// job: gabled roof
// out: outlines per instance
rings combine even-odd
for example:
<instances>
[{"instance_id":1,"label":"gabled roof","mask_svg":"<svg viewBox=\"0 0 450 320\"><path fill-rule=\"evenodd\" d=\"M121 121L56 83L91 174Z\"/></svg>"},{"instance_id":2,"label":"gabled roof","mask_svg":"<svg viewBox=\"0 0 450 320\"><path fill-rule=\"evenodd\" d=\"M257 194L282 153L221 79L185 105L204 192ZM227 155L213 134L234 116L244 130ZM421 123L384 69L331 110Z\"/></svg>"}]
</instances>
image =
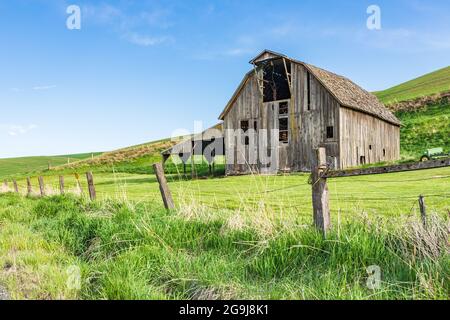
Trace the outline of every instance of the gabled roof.
<instances>
[{"instance_id":1,"label":"gabled roof","mask_svg":"<svg viewBox=\"0 0 450 320\"><path fill-rule=\"evenodd\" d=\"M269 50L265 49L267 50L264 50L249 62L251 64L257 63L258 61L262 61L271 59L280 58L284 58L289 59L286 55L278 53L274 51Z\"/></svg>"},{"instance_id":2,"label":"gabled roof","mask_svg":"<svg viewBox=\"0 0 450 320\"><path fill-rule=\"evenodd\" d=\"M262 60L271 59L278 57L284 58L292 62L302 65L334 96L341 106L372 115L378 118L395 125L401 125L400 121L379 101L377 97L357 85L349 79L331 72L297 60L293 59L281 54L269 50L265 50L249 62L252 64ZM248 80L254 73L254 69L246 74L244 78L225 108L219 117L222 121Z\"/></svg>"},{"instance_id":3,"label":"gabled roof","mask_svg":"<svg viewBox=\"0 0 450 320\"><path fill-rule=\"evenodd\" d=\"M401 125L401 123L384 105L384 104L379 101L377 97L362 88L347 78L335 74L312 65L303 63L308 70L321 82L338 101L341 106L349 108L375 116L392 124Z\"/></svg>"}]
</instances>

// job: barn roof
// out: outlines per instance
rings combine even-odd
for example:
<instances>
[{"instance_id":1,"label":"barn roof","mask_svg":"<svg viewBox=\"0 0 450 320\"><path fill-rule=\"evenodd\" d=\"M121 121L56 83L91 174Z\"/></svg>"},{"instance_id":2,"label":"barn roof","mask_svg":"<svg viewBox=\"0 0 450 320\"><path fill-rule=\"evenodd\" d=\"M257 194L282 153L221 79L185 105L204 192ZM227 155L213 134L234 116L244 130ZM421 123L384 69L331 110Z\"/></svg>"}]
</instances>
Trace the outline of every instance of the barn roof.
<instances>
[{"instance_id":1,"label":"barn roof","mask_svg":"<svg viewBox=\"0 0 450 320\"><path fill-rule=\"evenodd\" d=\"M317 67L288 57L269 50L265 50L255 58L249 62L253 63L267 59L284 58L295 63L302 65L310 71L315 77L337 100L341 106L369 114L395 125L401 125L400 121L379 101L377 97L362 88L347 78ZM246 74L240 85L219 117L222 121L250 77L254 74L254 69Z\"/></svg>"}]
</instances>

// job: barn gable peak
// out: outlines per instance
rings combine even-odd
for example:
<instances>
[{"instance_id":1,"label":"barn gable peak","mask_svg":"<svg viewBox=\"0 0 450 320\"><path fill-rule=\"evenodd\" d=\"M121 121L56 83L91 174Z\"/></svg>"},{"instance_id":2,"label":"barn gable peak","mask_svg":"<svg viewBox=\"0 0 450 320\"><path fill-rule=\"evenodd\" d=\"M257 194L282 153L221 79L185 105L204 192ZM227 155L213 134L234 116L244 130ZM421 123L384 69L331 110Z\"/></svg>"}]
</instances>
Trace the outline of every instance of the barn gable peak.
<instances>
[{"instance_id":1,"label":"barn gable peak","mask_svg":"<svg viewBox=\"0 0 450 320\"><path fill-rule=\"evenodd\" d=\"M251 64L256 64L263 61L268 60L270 60L278 58L284 58L288 59L288 57L286 55L282 54L269 50L265 49L267 50L264 50L249 62Z\"/></svg>"}]
</instances>

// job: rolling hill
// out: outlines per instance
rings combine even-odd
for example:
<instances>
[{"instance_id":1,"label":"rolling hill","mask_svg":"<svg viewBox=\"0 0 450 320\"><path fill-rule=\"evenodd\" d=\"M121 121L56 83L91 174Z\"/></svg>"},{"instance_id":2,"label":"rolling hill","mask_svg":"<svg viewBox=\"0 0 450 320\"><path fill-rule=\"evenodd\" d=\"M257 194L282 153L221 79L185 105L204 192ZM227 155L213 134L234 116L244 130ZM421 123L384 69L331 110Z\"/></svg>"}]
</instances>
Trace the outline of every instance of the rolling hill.
<instances>
[{"instance_id":1,"label":"rolling hill","mask_svg":"<svg viewBox=\"0 0 450 320\"><path fill-rule=\"evenodd\" d=\"M0 159L0 178L16 175L20 175L47 170L49 162L53 169L60 170L71 170L88 167L94 171L109 171L133 173L148 173L152 171L150 164L160 160L160 151L170 147L175 143L168 139L164 139L103 153L95 153L93 158L91 153L45 157L30 157L6 159ZM403 160L409 160L418 159L423 151L429 148L443 147L450 152L450 104L447 98L441 99L434 97L431 103L427 103L413 110L403 110L394 113L402 121L401 136L401 155ZM450 66L385 90L374 93L382 102L389 106L402 101L416 100L414 104L421 103L422 99L415 99L450 91ZM180 170L169 164L167 168L170 171ZM208 167L198 170L206 172Z\"/></svg>"},{"instance_id":2,"label":"rolling hill","mask_svg":"<svg viewBox=\"0 0 450 320\"><path fill-rule=\"evenodd\" d=\"M450 66L398 85L383 91L373 93L384 103L393 110L402 123L401 132L401 156L405 159L418 159L423 151L430 148L441 147L450 152L450 104L448 96L450 92Z\"/></svg>"},{"instance_id":3,"label":"rolling hill","mask_svg":"<svg viewBox=\"0 0 450 320\"><path fill-rule=\"evenodd\" d=\"M59 166L63 164L71 163L79 161L85 159L97 156L101 154L101 152L96 152L94 153L72 154L68 155L52 156L46 156L24 157L16 158L0 159L0 177L6 177L12 175L19 175L34 172L42 171L47 170L50 164L50 167Z\"/></svg>"},{"instance_id":4,"label":"rolling hill","mask_svg":"<svg viewBox=\"0 0 450 320\"><path fill-rule=\"evenodd\" d=\"M450 66L409 81L385 90L383 91L373 92L384 104L389 105L404 101L411 100L421 97L437 94L450 91Z\"/></svg>"}]
</instances>

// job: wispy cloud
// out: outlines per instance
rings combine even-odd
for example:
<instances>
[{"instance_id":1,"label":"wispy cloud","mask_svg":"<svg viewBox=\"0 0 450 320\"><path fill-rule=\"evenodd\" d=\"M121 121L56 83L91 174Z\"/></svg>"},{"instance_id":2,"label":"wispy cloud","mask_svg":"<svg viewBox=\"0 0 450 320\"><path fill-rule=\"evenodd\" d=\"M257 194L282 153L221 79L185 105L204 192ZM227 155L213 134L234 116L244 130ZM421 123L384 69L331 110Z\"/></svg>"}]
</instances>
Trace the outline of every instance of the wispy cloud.
<instances>
[{"instance_id":1,"label":"wispy cloud","mask_svg":"<svg viewBox=\"0 0 450 320\"><path fill-rule=\"evenodd\" d=\"M353 39L366 46L387 51L404 52L429 52L448 51L450 48L450 33L443 32L441 33L434 32L430 33L426 31L403 28L385 28L376 32L366 30L353 33Z\"/></svg>"},{"instance_id":2,"label":"wispy cloud","mask_svg":"<svg viewBox=\"0 0 450 320\"><path fill-rule=\"evenodd\" d=\"M131 14L127 12L126 8L121 8L107 4L101 4L99 5L93 5L85 6L83 16L94 24L100 25L110 28L122 39L135 45L147 47L170 43L175 41L174 37L168 34L165 30L171 27L172 23L168 18L170 11L166 9L157 9L141 11Z\"/></svg>"},{"instance_id":3,"label":"wispy cloud","mask_svg":"<svg viewBox=\"0 0 450 320\"><path fill-rule=\"evenodd\" d=\"M163 43L167 43L173 41L173 38L172 38L168 36L154 37L137 33L131 33L123 36L124 39L131 43L139 46L143 46L145 47L158 45Z\"/></svg>"},{"instance_id":4,"label":"wispy cloud","mask_svg":"<svg viewBox=\"0 0 450 320\"><path fill-rule=\"evenodd\" d=\"M0 132L5 133L10 136L13 137L21 135L24 135L37 128L37 125L33 124L27 125L5 124L0 124Z\"/></svg>"},{"instance_id":5,"label":"wispy cloud","mask_svg":"<svg viewBox=\"0 0 450 320\"><path fill-rule=\"evenodd\" d=\"M32 90L39 91L49 90L57 87L55 86L57 85L42 85L40 86L34 86L32 89Z\"/></svg>"}]
</instances>

